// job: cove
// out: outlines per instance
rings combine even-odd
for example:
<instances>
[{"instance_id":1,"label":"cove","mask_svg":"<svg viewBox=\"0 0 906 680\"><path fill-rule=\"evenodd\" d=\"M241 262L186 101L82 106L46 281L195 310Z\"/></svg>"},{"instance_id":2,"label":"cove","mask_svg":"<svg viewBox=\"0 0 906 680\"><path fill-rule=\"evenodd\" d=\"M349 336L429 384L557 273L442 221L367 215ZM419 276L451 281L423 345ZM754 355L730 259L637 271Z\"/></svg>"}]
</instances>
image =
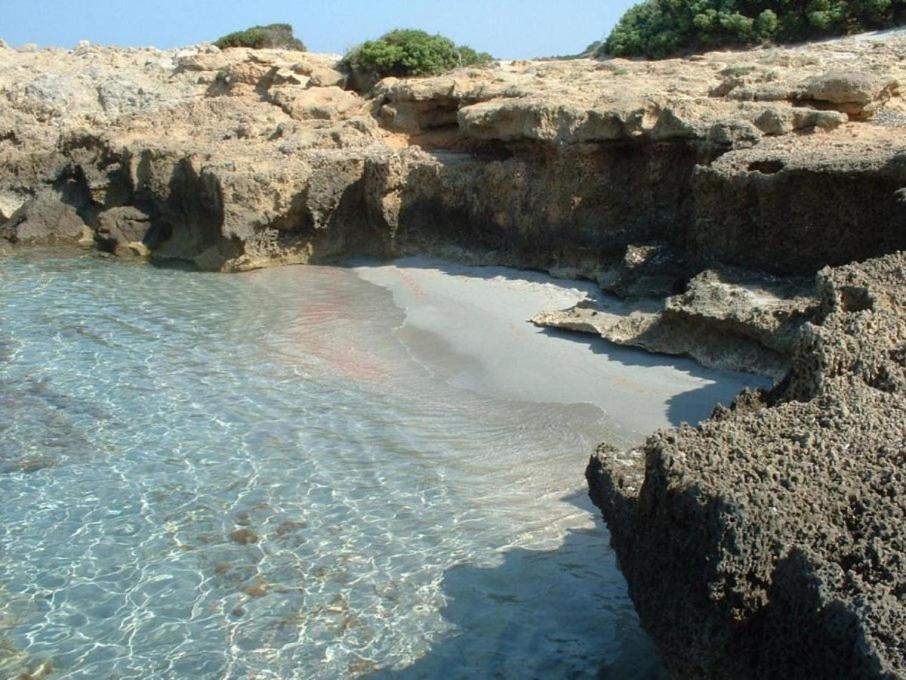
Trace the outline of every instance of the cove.
<instances>
[{"instance_id":1,"label":"cove","mask_svg":"<svg viewBox=\"0 0 906 680\"><path fill-rule=\"evenodd\" d=\"M429 260L281 268L225 276L126 264L92 256L42 256L0 260L0 675L14 675L45 661L53 678L574 677L659 678L663 672L656 651L639 625L603 527L586 496L582 468L597 442L634 445L658 427L707 417L712 407L759 380L535 328L525 320L545 307L567 306L595 290L589 285L499 268L472 268Z\"/></svg>"}]
</instances>

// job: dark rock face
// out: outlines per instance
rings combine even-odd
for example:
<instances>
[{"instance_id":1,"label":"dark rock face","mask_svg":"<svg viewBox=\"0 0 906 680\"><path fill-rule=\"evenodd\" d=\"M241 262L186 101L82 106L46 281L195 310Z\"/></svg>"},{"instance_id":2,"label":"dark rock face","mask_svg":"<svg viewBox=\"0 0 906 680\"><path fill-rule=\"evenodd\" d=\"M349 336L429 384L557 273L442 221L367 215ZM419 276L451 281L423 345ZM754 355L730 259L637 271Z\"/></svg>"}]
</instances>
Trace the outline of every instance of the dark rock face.
<instances>
[{"instance_id":1,"label":"dark rock face","mask_svg":"<svg viewBox=\"0 0 906 680\"><path fill-rule=\"evenodd\" d=\"M152 256L190 260L206 269L244 269L295 261L322 261L363 254L387 254L454 247L493 252L495 261L542 269L572 268L577 274L591 276L602 263L618 263L631 244L660 243L671 249L678 263L671 280L650 278L638 288L674 286L682 270L692 273L715 263L731 263L781 274L810 274L826 264L840 264L906 247L906 209L896 193L906 182L906 163L867 149L861 162L842 161L817 150L809 162L761 159L765 151L738 150L708 164L709 148L681 141L616 145L582 144L553 148L536 143L490 146L487 151L368 151L310 155L298 166L260 174L143 147L127 149L112 163L110 150L94 156L78 145L67 152L83 164L91 194L90 213L103 215L133 204L155 215L154 238L147 244ZM110 251L121 241L110 215L100 227L97 242ZM73 234L76 224L43 221L54 228Z\"/></svg>"},{"instance_id":2,"label":"dark rock face","mask_svg":"<svg viewBox=\"0 0 906 680\"><path fill-rule=\"evenodd\" d=\"M154 245L154 235L150 233L151 227L151 216L134 206L126 206L109 209L99 214L95 237L100 248L122 256L147 254L149 245Z\"/></svg>"},{"instance_id":3,"label":"dark rock face","mask_svg":"<svg viewBox=\"0 0 906 680\"><path fill-rule=\"evenodd\" d=\"M601 447L586 471L592 495L603 511L643 623L655 637L676 677L751 678L894 678L906 675L906 539L904 535L906 468L906 332L903 291L906 286L906 257L903 253L823 272L818 276L826 317L804 334L788 379L770 394L742 396L733 410L719 409L712 420L697 428L685 427L653 435L641 449L624 453Z\"/></svg>"},{"instance_id":4,"label":"dark rock face","mask_svg":"<svg viewBox=\"0 0 906 680\"><path fill-rule=\"evenodd\" d=\"M49 188L41 191L12 214L9 220L0 227L0 236L12 243L28 245L71 244L77 243L90 231L74 206L64 201L64 196L59 192Z\"/></svg>"},{"instance_id":5,"label":"dark rock face","mask_svg":"<svg viewBox=\"0 0 906 680\"><path fill-rule=\"evenodd\" d=\"M613 148L589 145L552 149L536 145L508 150L502 147L489 157L480 153L442 152L428 156L410 155L388 185L378 187L380 201L389 195L397 202L394 213L385 217L396 250L422 249L444 244L493 252L498 259L540 269L571 267L586 271L602 261L620 259L629 243L680 240L692 216L687 182L698 159L696 148L680 144L646 144Z\"/></svg>"},{"instance_id":6,"label":"dark rock face","mask_svg":"<svg viewBox=\"0 0 906 680\"><path fill-rule=\"evenodd\" d=\"M732 263L779 273L811 273L826 265L839 265L906 248L906 209L895 194L906 179L906 154L885 154L882 145L867 144L857 159L840 155L833 147L805 149L806 153L778 149L766 142L755 149L728 153L711 165L697 167L692 182L696 207L696 221L687 238L688 253L702 260Z\"/></svg>"}]
</instances>

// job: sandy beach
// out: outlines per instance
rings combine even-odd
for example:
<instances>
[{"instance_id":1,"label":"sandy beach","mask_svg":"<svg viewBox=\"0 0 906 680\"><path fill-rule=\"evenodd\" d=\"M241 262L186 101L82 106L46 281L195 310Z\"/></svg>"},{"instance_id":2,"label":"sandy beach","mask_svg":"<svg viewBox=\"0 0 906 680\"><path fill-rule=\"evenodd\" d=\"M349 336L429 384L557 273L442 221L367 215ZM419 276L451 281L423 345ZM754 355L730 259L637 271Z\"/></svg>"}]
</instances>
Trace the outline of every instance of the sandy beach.
<instances>
[{"instance_id":1,"label":"sandy beach","mask_svg":"<svg viewBox=\"0 0 906 680\"><path fill-rule=\"evenodd\" d=\"M590 404L604 411L609 426L627 443L637 442L656 429L685 422L696 423L708 417L717 403L728 404L743 387L769 384L765 379L748 374L708 370L685 358L654 355L587 336L537 328L528 320L539 311L566 308L587 297L604 299L594 283L555 279L547 275L498 267L472 267L419 257L401 259L389 264L353 262L354 269L364 280L392 291L395 303L405 312L405 321L396 332L415 358L455 385L524 401L566 404Z\"/></svg>"}]
</instances>

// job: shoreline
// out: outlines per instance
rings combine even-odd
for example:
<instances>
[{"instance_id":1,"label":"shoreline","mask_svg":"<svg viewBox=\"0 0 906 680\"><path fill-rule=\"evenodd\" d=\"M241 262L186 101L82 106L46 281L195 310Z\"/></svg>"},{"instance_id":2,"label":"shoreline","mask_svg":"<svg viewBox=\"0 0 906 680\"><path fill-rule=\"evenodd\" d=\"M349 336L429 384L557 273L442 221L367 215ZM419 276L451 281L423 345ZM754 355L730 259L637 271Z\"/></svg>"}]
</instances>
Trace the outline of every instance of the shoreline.
<instances>
[{"instance_id":1,"label":"shoreline","mask_svg":"<svg viewBox=\"0 0 906 680\"><path fill-rule=\"evenodd\" d=\"M397 335L404 316L387 290L362 280L350 267L285 267L231 276L161 269L113 260L63 257L0 262L0 282L12 306L0 305L4 328L17 350L0 367L18 425L6 430L8 450L20 454L0 477L8 496L5 573L17 583L43 578L42 563L24 549L37 543L54 571L69 560L83 566L57 533L40 531L45 502L68 506L72 525L100 511L116 525L98 524L75 540L118 542L109 565L165 561L175 570L192 572L214 592L191 609L245 640L236 668L256 657L252 630L287 631L269 613L289 609L321 625L338 615L329 608L338 583L349 585L350 634L307 642L320 648L364 644L357 630L396 640L389 652L415 648L408 661L355 648L392 678L395 670L414 675L463 659L464 669L493 669L496 657L516 668L578 669L590 676L600 660L617 670L660 666L652 643L640 628L599 516L582 488L581 462L600 437L612 440L597 408L587 405L534 403L460 384L459 370L483 369L437 338L417 348L418 362ZM48 455L38 462L28 444L52 417L83 405L94 410L70 422L71 460ZM446 309L456 280L421 286L426 304ZM28 615L6 635L23 648L40 623L42 611ZM177 597L164 593L146 608L188 607L198 595L191 589ZM36 631L35 662L54 654L55 645ZM493 336L509 319L488 315L479 324ZM134 650L144 664L154 655L153 635ZM33 320L44 315L64 319L47 334ZM84 488L105 488L104 502L79 498ZM127 597L137 587L127 577L109 596ZM116 616L93 620L85 628L99 635ZM159 488L185 488L174 501L152 495ZM122 520L147 527L123 537L116 530ZM519 279L512 298L532 298L535 292ZM144 512L171 517L168 527L142 519ZM556 383L556 366L547 363L535 370ZM63 653L53 663L64 675L73 668ZM98 430L107 449L93 458ZM194 638L216 646L218 632ZM490 280L492 287L507 290L512 281ZM581 355L585 348L571 343L566 354ZM451 385L438 376L444 367L450 368ZM166 539L175 530L183 551ZM558 641L538 649L538 636ZM393 626L379 620L392 609ZM345 667L340 653L330 669ZM398 602L419 603L412 613ZM421 626L426 638L407 633ZM248 614L229 614L237 604ZM103 677L107 660L94 668ZM143 496L138 518L135 495Z\"/></svg>"},{"instance_id":2,"label":"shoreline","mask_svg":"<svg viewBox=\"0 0 906 680\"><path fill-rule=\"evenodd\" d=\"M543 311L566 308L586 299L603 299L593 283L553 278L548 275L504 267L463 265L427 257L408 257L385 263L347 263L362 279L390 291L406 318L396 333L415 358L430 363L431 337L439 339L455 355L465 357L460 363L439 368L439 377L460 387L530 402L591 405L601 410L609 429L620 435L617 443L627 446L638 444L658 429L706 420L719 402L727 407L743 388L769 387L771 382L758 376L702 368L691 359L654 355L636 348L625 348L577 333L550 331L535 326L530 318ZM558 386L534 382L533 367L556 365L563 378ZM607 385L618 385L615 396L609 396Z\"/></svg>"}]
</instances>

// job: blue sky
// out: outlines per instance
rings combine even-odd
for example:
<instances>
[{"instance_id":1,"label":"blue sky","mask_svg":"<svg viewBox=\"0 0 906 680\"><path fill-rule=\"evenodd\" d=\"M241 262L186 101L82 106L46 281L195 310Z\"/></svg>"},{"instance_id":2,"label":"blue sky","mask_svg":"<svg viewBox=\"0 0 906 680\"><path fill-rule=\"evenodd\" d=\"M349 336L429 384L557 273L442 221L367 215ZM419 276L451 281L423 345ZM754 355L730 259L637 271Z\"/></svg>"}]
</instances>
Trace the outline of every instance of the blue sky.
<instances>
[{"instance_id":1,"label":"blue sky","mask_svg":"<svg viewBox=\"0 0 906 680\"><path fill-rule=\"evenodd\" d=\"M43 0L0 0L0 37L16 47L28 42L70 47L83 38L96 43L141 46L173 47L214 39L227 32L260 23L286 22L294 24L297 35L314 51L337 53L395 27L412 27L445 34L458 41L503 58L523 58L573 53L607 33L619 17L636 0L257 0Z\"/></svg>"}]
</instances>

